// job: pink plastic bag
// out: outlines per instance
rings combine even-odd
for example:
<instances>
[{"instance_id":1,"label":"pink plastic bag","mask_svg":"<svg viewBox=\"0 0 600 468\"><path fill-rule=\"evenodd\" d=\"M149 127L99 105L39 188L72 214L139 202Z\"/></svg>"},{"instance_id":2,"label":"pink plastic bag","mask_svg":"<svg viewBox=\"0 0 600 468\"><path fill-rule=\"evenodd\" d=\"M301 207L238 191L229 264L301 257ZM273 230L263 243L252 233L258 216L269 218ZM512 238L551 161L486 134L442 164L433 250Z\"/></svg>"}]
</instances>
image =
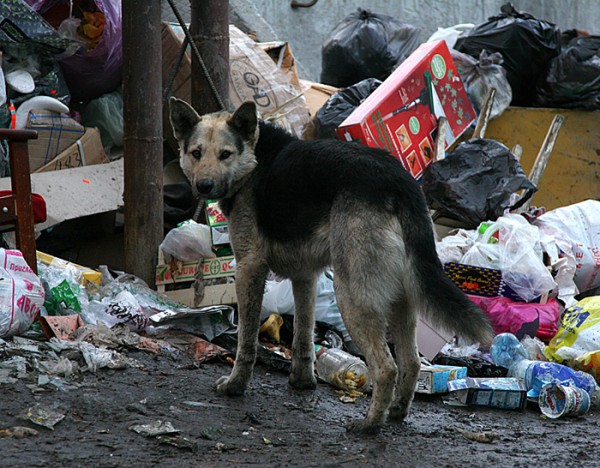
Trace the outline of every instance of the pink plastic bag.
<instances>
[{"instance_id":1,"label":"pink plastic bag","mask_svg":"<svg viewBox=\"0 0 600 468\"><path fill-rule=\"evenodd\" d=\"M491 320L496 334L508 332L513 334L520 339L525 335L536 336L546 343L556 334L558 329L557 325L560 315L559 303L553 298L549 299L546 304L517 302L503 296L487 297L469 296L471 300L487 313Z\"/></svg>"}]
</instances>

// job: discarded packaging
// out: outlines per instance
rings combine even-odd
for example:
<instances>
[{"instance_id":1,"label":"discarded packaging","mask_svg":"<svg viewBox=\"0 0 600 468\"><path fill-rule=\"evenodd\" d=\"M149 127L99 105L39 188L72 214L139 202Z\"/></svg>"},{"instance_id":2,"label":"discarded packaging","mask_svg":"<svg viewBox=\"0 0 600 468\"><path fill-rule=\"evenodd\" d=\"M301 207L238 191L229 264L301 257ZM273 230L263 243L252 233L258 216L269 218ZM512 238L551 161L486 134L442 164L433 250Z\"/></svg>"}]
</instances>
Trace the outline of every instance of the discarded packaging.
<instances>
[{"instance_id":1,"label":"discarded packaging","mask_svg":"<svg viewBox=\"0 0 600 468\"><path fill-rule=\"evenodd\" d=\"M145 424L138 424L130 426L129 429L142 435L148 437L155 437L161 435L178 433L182 431L174 428L171 422L159 420L151 423Z\"/></svg>"},{"instance_id":2,"label":"discarded packaging","mask_svg":"<svg viewBox=\"0 0 600 468\"><path fill-rule=\"evenodd\" d=\"M459 379L467 377L467 368L465 367L435 365L429 366L421 365L419 376L417 382L416 392L419 393L429 394L444 393L448 392L448 382L452 380Z\"/></svg>"},{"instance_id":3,"label":"discarded packaging","mask_svg":"<svg viewBox=\"0 0 600 468\"><path fill-rule=\"evenodd\" d=\"M12 426L14 427L4 428L0 429L0 438L9 438L20 439L35 436L40 433L36 430L28 427L20 426Z\"/></svg>"},{"instance_id":4,"label":"discarded packaging","mask_svg":"<svg viewBox=\"0 0 600 468\"><path fill-rule=\"evenodd\" d=\"M26 262L21 252L17 250L0 249L0 338L5 338L17 335L27 330L40 314L40 309L44 301L45 296L44 289L40 280Z\"/></svg>"},{"instance_id":5,"label":"discarded packaging","mask_svg":"<svg viewBox=\"0 0 600 468\"><path fill-rule=\"evenodd\" d=\"M559 383L547 383L542 387L539 397L539 406L543 414L550 418L554 419L566 416L578 416L586 414L590 408L590 396L586 391L577 387L563 385Z\"/></svg>"},{"instance_id":6,"label":"discarded packaging","mask_svg":"<svg viewBox=\"0 0 600 468\"><path fill-rule=\"evenodd\" d=\"M39 405L37 405L26 410L21 416L22 419L28 420L36 424L47 428L54 431L54 426L65 418L64 414Z\"/></svg>"},{"instance_id":7,"label":"discarded packaging","mask_svg":"<svg viewBox=\"0 0 600 468\"><path fill-rule=\"evenodd\" d=\"M449 405L456 406L476 405L509 410L523 410L527 402L526 388L520 379L512 378L467 378L463 379L459 379L448 382L448 387L450 394L445 398L444 402Z\"/></svg>"},{"instance_id":8,"label":"discarded packaging","mask_svg":"<svg viewBox=\"0 0 600 468\"><path fill-rule=\"evenodd\" d=\"M60 316L40 316L39 319L40 324L44 332L48 338L54 337L61 340L69 340L71 334L84 324L79 314L72 314L74 315Z\"/></svg>"},{"instance_id":9,"label":"discarded packaging","mask_svg":"<svg viewBox=\"0 0 600 468\"><path fill-rule=\"evenodd\" d=\"M548 383L560 383L567 386L574 386L585 390L590 396L593 402L597 403L600 396L600 389L594 378L590 374L573 369L558 363L530 360L527 351L514 335L507 332L494 337L490 351L492 358L496 364L509 368L508 375L522 380L528 391L528 397L537 399L543 386Z\"/></svg>"},{"instance_id":10,"label":"discarded packaging","mask_svg":"<svg viewBox=\"0 0 600 468\"><path fill-rule=\"evenodd\" d=\"M338 137L345 141L354 141L367 146L376 147L385 149L398 158L413 177L419 178L426 167L433 162L434 150L434 139L439 117L445 117L448 123L445 138L446 148L451 144L475 121L476 115L457 72L445 42L442 40L423 44L404 61L337 129Z\"/></svg>"},{"instance_id":11,"label":"discarded packaging","mask_svg":"<svg viewBox=\"0 0 600 468\"><path fill-rule=\"evenodd\" d=\"M340 349L329 349L318 346L317 348L315 368L319 378L341 390L352 392L364 392L370 387L370 382L367 368L365 364L361 359L346 352Z\"/></svg>"}]
</instances>

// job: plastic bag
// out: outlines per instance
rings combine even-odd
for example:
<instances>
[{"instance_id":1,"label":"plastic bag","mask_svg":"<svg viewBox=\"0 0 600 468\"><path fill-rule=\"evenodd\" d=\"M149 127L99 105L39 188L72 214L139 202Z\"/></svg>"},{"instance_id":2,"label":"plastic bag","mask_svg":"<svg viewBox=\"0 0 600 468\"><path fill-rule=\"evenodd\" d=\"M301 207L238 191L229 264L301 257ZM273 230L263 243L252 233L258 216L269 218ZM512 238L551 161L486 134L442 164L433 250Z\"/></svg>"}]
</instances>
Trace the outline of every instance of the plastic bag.
<instances>
[{"instance_id":1,"label":"plastic bag","mask_svg":"<svg viewBox=\"0 0 600 468\"><path fill-rule=\"evenodd\" d=\"M458 145L446 158L427 167L424 173L422 186L431 207L446 216L462 221L468 228L475 228L483 221L496 219L508 209L516 209L528 200L537 189L527 178L518 161L506 146L496 141L488 139L472 139ZM522 189L527 190L526 194L514 205L510 205L511 194Z\"/></svg>"},{"instance_id":2,"label":"plastic bag","mask_svg":"<svg viewBox=\"0 0 600 468\"><path fill-rule=\"evenodd\" d=\"M446 44L451 51L455 47L456 42L461 35L465 35L476 26L471 23L464 23L453 26L445 28L438 27L437 31L432 34L426 42L433 42L437 40L445 40Z\"/></svg>"},{"instance_id":3,"label":"plastic bag","mask_svg":"<svg viewBox=\"0 0 600 468\"><path fill-rule=\"evenodd\" d=\"M420 30L411 25L405 24L394 18L386 15L374 13L359 8L356 12L349 15L336 26L324 43L322 49L322 68L320 82L338 87L346 87L368 78L376 78L383 81L388 77L395 67L407 58L420 44Z\"/></svg>"},{"instance_id":4,"label":"plastic bag","mask_svg":"<svg viewBox=\"0 0 600 468\"><path fill-rule=\"evenodd\" d=\"M507 79L505 69L500 65L504 62L501 53L488 54L486 50L482 50L478 61L470 56L451 49L451 55L460 77L464 84L468 95L477 112L480 112L488 92L492 88L496 88L496 93L491 111L490 118L495 118L502 114L509 106L512 100L512 91Z\"/></svg>"},{"instance_id":5,"label":"plastic bag","mask_svg":"<svg viewBox=\"0 0 600 468\"><path fill-rule=\"evenodd\" d=\"M45 293L41 282L25 261L20 251L0 249L0 338L6 338L21 334L27 330L37 318L40 313L40 309L44 301Z\"/></svg>"},{"instance_id":6,"label":"plastic bag","mask_svg":"<svg viewBox=\"0 0 600 468\"><path fill-rule=\"evenodd\" d=\"M169 262L174 259L186 262L190 262L199 261L204 258L212 258L215 256L212 250L211 235L209 226L197 223L193 220L189 220L168 232L160 246L165 257L165 261Z\"/></svg>"},{"instance_id":7,"label":"plastic bag","mask_svg":"<svg viewBox=\"0 0 600 468\"><path fill-rule=\"evenodd\" d=\"M60 61L68 87L74 100L81 101L88 101L115 90L120 84L122 77L122 47L121 0L92 0L84 14L92 15L99 13L103 24L99 39L92 50L78 50L75 54ZM60 12L62 8L69 5L69 0L25 0L29 5L43 16L52 14L54 10Z\"/></svg>"},{"instance_id":8,"label":"plastic bag","mask_svg":"<svg viewBox=\"0 0 600 468\"><path fill-rule=\"evenodd\" d=\"M330 273L324 273L319 276L317 284L317 294L315 306L315 320L329 324L343 335L344 341L350 338L343 322L334 291L333 280ZM272 313L293 315L295 307L291 280L286 279L281 281L267 281L262 305L261 320L265 319Z\"/></svg>"},{"instance_id":9,"label":"plastic bag","mask_svg":"<svg viewBox=\"0 0 600 468\"><path fill-rule=\"evenodd\" d=\"M47 264L39 261L37 263L38 273L46 291L44 306L49 315L69 315L75 313L80 313L86 310L89 302L87 291L82 285L83 281L81 271L77 269L75 265L67 262L60 262L60 265Z\"/></svg>"},{"instance_id":10,"label":"plastic bag","mask_svg":"<svg viewBox=\"0 0 600 468\"><path fill-rule=\"evenodd\" d=\"M26 57L31 54L54 55L66 53L74 43L69 39L61 37L56 30L43 19L40 15L21 0L1 0L0 5L0 41L0 49L14 57ZM42 0L37 0L37 3L42 3Z\"/></svg>"},{"instance_id":11,"label":"plastic bag","mask_svg":"<svg viewBox=\"0 0 600 468\"><path fill-rule=\"evenodd\" d=\"M535 103L540 106L566 108L600 109L600 58L598 54L600 50L600 36L585 36L572 39L562 53L551 61L547 74L538 83Z\"/></svg>"},{"instance_id":12,"label":"plastic bag","mask_svg":"<svg viewBox=\"0 0 600 468\"><path fill-rule=\"evenodd\" d=\"M535 88L538 80L545 72L550 60L560 54L560 33L554 24L538 19L527 13L518 12L510 2L501 7L501 14L491 18L486 22L475 27L466 36L458 38L455 49L478 58L482 50L501 53L504 59L503 67L507 70L507 79L511 86L513 96L512 105L523 106L532 105L535 95Z\"/></svg>"},{"instance_id":13,"label":"plastic bag","mask_svg":"<svg viewBox=\"0 0 600 468\"><path fill-rule=\"evenodd\" d=\"M488 227L485 235L469 249L461 259L460 263L476 266L497 269L501 271L505 282L522 300L529 302L553 290L556 286L554 279L544 264L539 232L538 228L529 224L521 215L506 214ZM491 236L497 230L498 243L487 243Z\"/></svg>"},{"instance_id":14,"label":"plastic bag","mask_svg":"<svg viewBox=\"0 0 600 468\"><path fill-rule=\"evenodd\" d=\"M541 216L534 221L534 225L539 228L544 240L550 239L559 251L552 255L556 260L565 262L567 266L566 275L574 275L573 280L579 291L584 292L591 290L600 286L600 201L592 200L587 200L576 204L550 211ZM566 282L566 287L570 286L567 277Z\"/></svg>"},{"instance_id":15,"label":"plastic bag","mask_svg":"<svg viewBox=\"0 0 600 468\"><path fill-rule=\"evenodd\" d=\"M321 139L328 138L337 138L335 129L383 82L375 78L368 78L353 85L334 93L318 111L315 120L315 127L317 138Z\"/></svg>"},{"instance_id":16,"label":"plastic bag","mask_svg":"<svg viewBox=\"0 0 600 468\"><path fill-rule=\"evenodd\" d=\"M123 146L123 134L124 130L123 123L123 101L120 89L116 91L106 94L89 102L86 106L82 114L82 124L86 127L95 127L99 128L103 145L106 153L109 154L113 146L119 147Z\"/></svg>"},{"instance_id":17,"label":"plastic bag","mask_svg":"<svg viewBox=\"0 0 600 468\"><path fill-rule=\"evenodd\" d=\"M592 296L583 299L568 309L562 314L558 331L544 351L545 356L552 361L561 363L565 362L574 367L592 373L597 379L600 375L600 296Z\"/></svg>"},{"instance_id":18,"label":"plastic bag","mask_svg":"<svg viewBox=\"0 0 600 468\"><path fill-rule=\"evenodd\" d=\"M471 300L489 315L495 334L508 332L513 334L521 340L526 336L537 337L545 342L549 342L557 332L557 324L560 314L560 308L558 302L551 298L545 304L517 302L503 296L489 297L470 296Z\"/></svg>"}]
</instances>

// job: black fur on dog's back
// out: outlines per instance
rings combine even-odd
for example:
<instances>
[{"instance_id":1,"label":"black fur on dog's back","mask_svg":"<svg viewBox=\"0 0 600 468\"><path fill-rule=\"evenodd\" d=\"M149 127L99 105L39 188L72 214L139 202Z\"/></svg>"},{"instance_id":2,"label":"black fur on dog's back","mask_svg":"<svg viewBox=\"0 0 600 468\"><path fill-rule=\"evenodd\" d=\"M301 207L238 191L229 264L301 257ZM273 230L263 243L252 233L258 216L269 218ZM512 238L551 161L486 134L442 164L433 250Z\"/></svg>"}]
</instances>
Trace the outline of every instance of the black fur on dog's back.
<instances>
[{"instance_id":1,"label":"black fur on dog's back","mask_svg":"<svg viewBox=\"0 0 600 468\"><path fill-rule=\"evenodd\" d=\"M265 236L278 242L290 242L309 238L328 217L335 198L344 194L397 216L402 228L407 253L416 277L411 280L417 285L416 300L421 303L420 309L430 322L474 341L490 343L492 332L488 317L453 284L444 273L436 252L431 221L425 199L419 185L398 160L385 151L336 140L300 141L280 128L261 121L259 137L255 152L258 162L254 181L258 224Z\"/></svg>"}]
</instances>

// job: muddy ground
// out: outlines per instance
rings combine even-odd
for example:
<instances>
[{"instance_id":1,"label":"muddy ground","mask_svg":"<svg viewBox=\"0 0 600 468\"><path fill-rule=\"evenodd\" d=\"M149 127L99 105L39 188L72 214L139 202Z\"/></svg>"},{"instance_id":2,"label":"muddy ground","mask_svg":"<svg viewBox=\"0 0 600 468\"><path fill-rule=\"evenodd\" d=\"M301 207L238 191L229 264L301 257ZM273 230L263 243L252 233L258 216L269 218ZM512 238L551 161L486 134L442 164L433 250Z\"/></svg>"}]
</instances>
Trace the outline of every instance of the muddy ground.
<instances>
[{"instance_id":1,"label":"muddy ground","mask_svg":"<svg viewBox=\"0 0 600 468\"><path fill-rule=\"evenodd\" d=\"M102 369L95 373L85 372L77 387L60 390L54 386L37 387L37 375L33 372L13 383L0 385L1 427L24 426L37 429L38 434L27 438L0 438L1 466L24 467L58 466L93 467L146 467L295 466L326 467L379 466L600 466L599 409L577 419L550 420L542 418L537 408L530 407L524 412L493 410L479 407L461 408L445 406L439 397L417 396L411 415L403 425L388 424L378 436L361 437L346 433L344 423L365 413L368 396L353 404L343 404L332 388L321 382L316 391L297 391L288 386L286 374L259 364L246 396L236 398L217 396L212 388L216 379L231 369L226 363L214 362L196 365L184 356L133 351L126 353L141 365L118 370ZM54 410L66 416L50 430L21 419L22 414L35 405ZM159 421L171 423L180 432L169 436L150 437L139 434L129 428ZM460 430L491 433L492 442L478 442L467 439Z\"/></svg>"}]
</instances>

